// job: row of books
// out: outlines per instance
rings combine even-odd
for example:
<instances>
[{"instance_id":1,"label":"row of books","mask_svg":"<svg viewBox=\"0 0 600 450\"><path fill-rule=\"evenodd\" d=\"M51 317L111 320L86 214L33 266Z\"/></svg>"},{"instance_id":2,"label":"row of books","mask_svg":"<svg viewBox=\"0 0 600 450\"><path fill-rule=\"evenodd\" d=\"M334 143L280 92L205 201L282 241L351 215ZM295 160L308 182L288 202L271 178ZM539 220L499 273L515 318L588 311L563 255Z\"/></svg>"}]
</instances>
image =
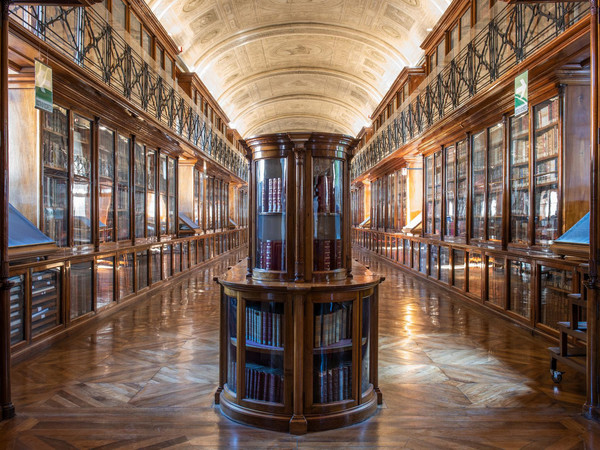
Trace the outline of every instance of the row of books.
<instances>
[{"instance_id":1,"label":"row of books","mask_svg":"<svg viewBox=\"0 0 600 450\"><path fill-rule=\"evenodd\" d=\"M66 114L59 109L54 109L53 113L44 112L44 128L54 132L62 134L66 136L68 132L67 118Z\"/></svg>"},{"instance_id":2,"label":"row of books","mask_svg":"<svg viewBox=\"0 0 600 450\"><path fill-rule=\"evenodd\" d=\"M266 402L279 403L283 403L283 376L279 370L247 362L244 370L245 380L245 398ZM228 376L228 383L235 388L237 384L237 364L235 360L230 363L230 370Z\"/></svg>"},{"instance_id":3,"label":"row of books","mask_svg":"<svg viewBox=\"0 0 600 450\"><path fill-rule=\"evenodd\" d=\"M344 340L351 339L352 335L352 304L327 303L321 305L315 306L314 327L314 348L326 347Z\"/></svg>"},{"instance_id":4,"label":"row of books","mask_svg":"<svg viewBox=\"0 0 600 450\"><path fill-rule=\"evenodd\" d=\"M315 395L314 399L316 403L328 403L350 399L352 398L352 370L351 365L347 364L342 366L324 370L315 373L314 391Z\"/></svg>"},{"instance_id":5,"label":"row of books","mask_svg":"<svg viewBox=\"0 0 600 450\"><path fill-rule=\"evenodd\" d=\"M330 213L335 212L335 188L333 176L329 175L317 175L315 185L315 194L316 211L319 213Z\"/></svg>"},{"instance_id":6,"label":"row of books","mask_svg":"<svg viewBox=\"0 0 600 450\"><path fill-rule=\"evenodd\" d=\"M314 271L325 271L334 270L343 267L342 256L342 240L339 239L335 240L314 240Z\"/></svg>"},{"instance_id":7,"label":"row of books","mask_svg":"<svg viewBox=\"0 0 600 450\"><path fill-rule=\"evenodd\" d=\"M512 140L512 150L511 154L512 160L512 164L514 165L526 163L529 161L529 140Z\"/></svg>"},{"instance_id":8,"label":"row of books","mask_svg":"<svg viewBox=\"0 0 600 450\"><path fill-rule=\"evenodd\" d=\"M558 129L559 128L555 127L548 130L542 134L536 136L535 141L536 158L544 158L550 156L554 156L558 154Z\"/></svg>"},{"instance_id":9,"label":"row of books","mask_svg":"<svg viewBox=\"0 0 600 450\"><path fill-rule=\"evenodd\" d=\"M277 347L281 347L283 342L281 338L282 334L282 314L268 311L263 311L258 307L246 307L246 339L259 344Z\"/></svg>"},{"instance_id":10,"label":"row of books","mask_svg":"<svg viewBox=\"0 0 600 450\"><path fill-rule=\"evenodd\" d=\"M536 170L535 168L536 175L540 174L541 175L546 174L550 172L557 172L558 169L557 164L557 160L558 159L555 158L541 162L536 163Z\"/></svg>"},{"instance_id":11,"label":"row of books","mask_svg":"<svg viewBox=\"0 0 600 450\"><path fill-rule=\"evenodd\" d=\"M258 245L258 250L257 267L261 269L277 271L284 270L285 252L285 245L283 241L267 240L259 240Z\"/></svg>"},{"instance_id":12,"label":"row of books","mask_svg":"<svg viewBox=\"0 0 600 450\"><path fill-rule=\"evenodd\" d=\"M261 204L261 212L283 212L283 194L284 190L282 178L278 177L279 178L271 178L267 179L262 183Z\"/></svg>"},{"instance_id":13,"label":"row of books","mask_svg":"<svg viewBox=\"0 0 600 450\"><path fill-rule=\"evenodd\" d=\"M539 128L544 127L558 120L559 115L558 107L559 103L557 99L552 101L544 107L537 109L536 114L536 126Z\"/></svg>"}]
</instances>

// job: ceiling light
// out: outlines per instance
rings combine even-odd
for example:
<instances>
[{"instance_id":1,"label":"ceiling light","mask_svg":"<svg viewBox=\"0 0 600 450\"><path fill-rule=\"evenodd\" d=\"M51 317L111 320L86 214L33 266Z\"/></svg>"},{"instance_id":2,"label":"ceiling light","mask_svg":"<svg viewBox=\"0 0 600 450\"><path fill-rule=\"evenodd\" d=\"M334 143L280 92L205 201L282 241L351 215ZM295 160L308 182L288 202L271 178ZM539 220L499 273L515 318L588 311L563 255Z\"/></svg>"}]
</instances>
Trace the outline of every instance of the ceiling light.
<instances>
[{"instance_id":1,"label":"ceiling light","mask_svg":"<svg viewBox=\"0 0 600 450\"><path fill-rule=\"evenodd\" d=\"M426 31L428 32L430 32L434 29L432 28L427 28Z\"/></svg>"}]
</instances>

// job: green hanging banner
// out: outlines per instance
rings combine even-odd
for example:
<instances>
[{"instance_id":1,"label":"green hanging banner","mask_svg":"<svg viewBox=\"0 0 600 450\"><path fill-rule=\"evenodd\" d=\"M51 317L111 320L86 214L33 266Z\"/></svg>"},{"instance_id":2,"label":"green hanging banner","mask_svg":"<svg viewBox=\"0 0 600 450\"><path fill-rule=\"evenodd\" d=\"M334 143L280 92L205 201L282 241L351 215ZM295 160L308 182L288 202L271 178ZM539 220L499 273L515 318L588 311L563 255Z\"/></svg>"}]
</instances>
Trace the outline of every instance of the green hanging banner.
<instances>
[{"instance_id":1,"label":"green hanging banner","mask_svg":"<svg viewBox=\"0 0 600 450\"><path fill-rule=\"evenodd\" d=\"M514 110L515 117L527 112L528 110L528 71L526 71L515 78Z\"/></svg>"},{"instance_id":2,"label":"green hanging banner","mask_svg":"<svg viewBox=\"0 0 600 450\"><path fill-rule=\"evenodd\" d=\"M39 61L35 59L35 107L41 110L49 112L53 112L53 96L52 73L52 69Z\"/></svg>"}]
</instances>

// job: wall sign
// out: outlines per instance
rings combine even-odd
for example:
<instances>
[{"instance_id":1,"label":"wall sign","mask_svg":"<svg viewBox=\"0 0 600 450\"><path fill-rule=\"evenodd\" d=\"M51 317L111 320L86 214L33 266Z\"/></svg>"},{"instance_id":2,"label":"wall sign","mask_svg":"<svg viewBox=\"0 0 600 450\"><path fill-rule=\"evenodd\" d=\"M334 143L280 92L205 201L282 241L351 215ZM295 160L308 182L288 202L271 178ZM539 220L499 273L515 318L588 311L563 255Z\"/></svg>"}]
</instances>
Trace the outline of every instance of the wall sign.
<instances>
[{"instance_id":1,"label":"wall sign","mask_svg":"<svg viewBox=\"0 0 600 450\"><path fill-rule=\"evenodd\" d=\"M35 108L49 112L53 111L52 69L48 66L37 60L35 62Z\"/></svg>"},{"instance_id":2,"label":"wall sign","mask_svg":"<svg viewBox=\"0 0 600 450\"><path fill-rule=\"evenodd\" d=\"M526 71L515 78L514 113L517 116L524 113L528 112L528 71Z\"/></svg>"}]
</instances>

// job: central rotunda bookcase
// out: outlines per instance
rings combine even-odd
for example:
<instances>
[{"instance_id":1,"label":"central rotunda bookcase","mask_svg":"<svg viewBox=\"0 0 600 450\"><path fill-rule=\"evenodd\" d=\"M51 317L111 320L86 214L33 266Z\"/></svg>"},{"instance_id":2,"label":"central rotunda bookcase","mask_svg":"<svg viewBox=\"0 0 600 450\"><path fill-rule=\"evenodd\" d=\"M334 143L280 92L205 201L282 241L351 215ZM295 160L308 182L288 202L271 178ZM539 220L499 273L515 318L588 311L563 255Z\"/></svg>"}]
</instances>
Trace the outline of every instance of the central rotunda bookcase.
<instances>
[{"instance_id":1,"label":"central rotunda bookcase","mask_svg":"<svg viewBox=\"0 0 600 450\"><path fill-rule=\"evenodd\" d=\"M350 164L355 142L348 136L319 133L288 133L262 136L246 140L250 162L250 234L249 257L217 279L221 287L220 344L220 362L219 385L215 399L227 417L254 426L299 434L349 425L364 420L375 412L382 399L378 386L378 285L384 280L352 260L350 238Z\"/></svg>"}]
</instances>

